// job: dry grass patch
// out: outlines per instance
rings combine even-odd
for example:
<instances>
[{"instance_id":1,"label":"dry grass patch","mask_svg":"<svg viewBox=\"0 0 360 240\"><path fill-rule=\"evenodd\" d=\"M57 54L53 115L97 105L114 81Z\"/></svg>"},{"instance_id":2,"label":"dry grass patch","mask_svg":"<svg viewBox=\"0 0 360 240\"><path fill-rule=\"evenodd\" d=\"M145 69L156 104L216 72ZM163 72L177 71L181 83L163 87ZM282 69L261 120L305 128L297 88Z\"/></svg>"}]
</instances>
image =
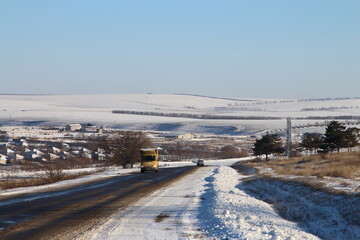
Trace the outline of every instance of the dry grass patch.
<instances>
[{"instance_id":1,"label":"dry grass patch","mask_svg":"<svg viewBox=\"0 0 360 240\"><path fill-rule=\"evenodd\" d=\"M321 178L326 176L331 177L341 177L345 178L352 179L359 177L360 171L360 152L355 152L353 153L338 153L323 155L315 155L311 156L301 157L286 159L282 159L265 162L249 163L248 165L253 167L257 166L264 167L270 167L275 173L283 175L313 176Z\"/></svg>"},{"instance_id":2,"label":"dry grass patch","mask_svg":"<svg viewBox=\"0 0 360 240\"><path fill-rule=\"evenodd\" d=\"M103 171L104 170L90 171L85 171L69 174L59 170L54 171L50 170L49 170L44 173L45 174L37 175L32 178L18 179L10 179L10 178L0 181L0 189L3 190L21 187L39 186L53 183L64 180L76 179L82 176L90 175L95 173Z\"/></svg>"}]
</instances>

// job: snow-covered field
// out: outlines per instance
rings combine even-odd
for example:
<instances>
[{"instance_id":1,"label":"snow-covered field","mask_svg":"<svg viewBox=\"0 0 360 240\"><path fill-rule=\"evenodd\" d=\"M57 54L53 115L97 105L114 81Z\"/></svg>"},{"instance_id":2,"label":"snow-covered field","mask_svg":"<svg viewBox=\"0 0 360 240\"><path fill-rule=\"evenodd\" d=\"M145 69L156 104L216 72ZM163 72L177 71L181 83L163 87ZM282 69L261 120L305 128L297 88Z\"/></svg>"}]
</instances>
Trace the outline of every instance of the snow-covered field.
<instances>
[{"instance_id":1,"label":"snow-covered field","mask_svg":"<svg viewBox=\"0 0 360 240\"><path fill-rule=\"evenodd\" d=\"M101 125L130 129L165 130L169 127L171 131L188 132L219 132L218 128L229 127L235 127L235 134L241 135L250 134L265 130L284 129L286 125L285 117L334 116L360 116L360 99L324 100L301 101L297 100L265 99L236 99L220 98L185 95L143 94L120 94L116 95L0 95L0 119L3 125L12 124L21 121L46 121L42 124L63 126L67 123L85 123L89 122ZM280 117L280 120L210 120L152 116L146 116L123 114L113 114L112 110L122 110L173 113L180 113L241 116ZM320 120L293 120L293 125L305 125L309 123L324 122Z\"/></svg>"}]
</instances>

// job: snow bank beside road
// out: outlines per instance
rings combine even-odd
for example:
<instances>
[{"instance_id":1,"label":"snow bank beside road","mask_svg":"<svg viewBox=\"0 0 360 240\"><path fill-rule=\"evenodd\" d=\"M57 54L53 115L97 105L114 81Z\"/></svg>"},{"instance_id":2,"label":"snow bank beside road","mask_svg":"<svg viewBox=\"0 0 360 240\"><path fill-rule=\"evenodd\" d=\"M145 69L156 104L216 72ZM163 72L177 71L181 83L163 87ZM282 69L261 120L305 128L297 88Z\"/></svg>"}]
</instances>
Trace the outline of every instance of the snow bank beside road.
<instances>
[{"instance_id":1,"label":"snow bank beside road","mask_svg":"<svg viewBox=\"0 0 360 240\"><path fill-rule=\"evenodd\" d=\"M308 233L301 229L294 223L281 218L270 205L253 197L238 189L236 187L243 178L237 171L229 167L221 167L213 169L213 174L205 179L207 182L205 192L202 196L203 202L199 209L199 220L200 228L206 233L208 237L218 239L318 239L317 237Z\"/></svg>"},{"instance_id":2,"label":"snow bank beside road","mask_svg":"<svg viewBox=\"0 0 360 240\"><path fill-rule=\"evenodd\" d=\"M247 181L243 181L239 183L238 188L252 196L263 201L276 203L276 206L284 217L297 222L322 239L343 240L341 239L354 240L360 239L360 200L359 196L347 195L339 195L333 194L316 189L310 187L299 183L289 182L272 179L262 178L252 178L251 175Z\"/></svg>"}]
</instances>

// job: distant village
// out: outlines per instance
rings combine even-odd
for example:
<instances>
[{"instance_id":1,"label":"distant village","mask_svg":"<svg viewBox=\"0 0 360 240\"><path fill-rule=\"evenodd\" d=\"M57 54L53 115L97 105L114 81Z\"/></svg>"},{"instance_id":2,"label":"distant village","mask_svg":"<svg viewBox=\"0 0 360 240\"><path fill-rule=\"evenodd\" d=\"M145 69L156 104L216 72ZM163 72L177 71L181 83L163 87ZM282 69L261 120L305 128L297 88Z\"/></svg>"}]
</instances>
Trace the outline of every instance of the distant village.
<instances>
[{"instance_id":1,"label":"distant village","mask_svg":"<svg viewBox=\"0 0 360 240\"><path fill-rule=\"evenodd\" d=\"M0 127L0 165L7 165L40 164L57 160L62 160L81 159L95 161L105 161L110 159L111 155L110 150L98 143L104 141L118 130L114 129L108 129L101 126L96 126L90 123L84 124L75 123L57 128L53 127L27 126L4 126ZM205 136L200 134L182 133L183 134L168 132L163 133L155 132L147 132L148 136L154 144L175 144L181 142L185 142L192 145L207 144L214 146L220 142L225 143L228 141L238 141L243 143L244 148L250 149L254 141L254 137L245 138L243 137L217 136Z\"/></svg>"},{"instance_id":2,"label":"distant village","mask_svg":"<svg viewBox=\"0 0 360 240\"><path fill-rule=\"evenodd\" d=\"M89 146L88 142L84 141L86 137L105 137L104 131L102 127L97 127L91 124L68 124L63 128L35 127L15 127L11 126L5 127L1 127L0 144L0 164L22 164L27 162L38 163L50 161L58 159L62 159L83 158L97 160L108 160L110 153L101 148L93 147L90 149L85 146Z\"/></svg>"}]
</instances>

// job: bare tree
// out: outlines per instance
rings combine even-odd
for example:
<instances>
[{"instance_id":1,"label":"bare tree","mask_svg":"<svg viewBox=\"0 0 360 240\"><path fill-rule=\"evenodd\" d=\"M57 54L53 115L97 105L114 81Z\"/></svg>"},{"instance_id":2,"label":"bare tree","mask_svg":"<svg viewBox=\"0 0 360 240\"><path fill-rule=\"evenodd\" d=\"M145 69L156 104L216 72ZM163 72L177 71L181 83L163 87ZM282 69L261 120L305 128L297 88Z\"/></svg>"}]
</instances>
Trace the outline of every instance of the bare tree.
<instances>
[{"instance_id":1,"label":"bare tree","mask_svg":"<svg viewBox=\"0 0 360 240\"><path fill-rule=\"evenodd\" d=\"M140 158L140 149L142 148L151 146L151 142L144 132L135 132L130 131L118 133L109 139L109 145L112 153L111 162L116 165L123 166L124 168L130 165L132 169L134 164L138 162Z\"/></svg>"}]
</instances>

